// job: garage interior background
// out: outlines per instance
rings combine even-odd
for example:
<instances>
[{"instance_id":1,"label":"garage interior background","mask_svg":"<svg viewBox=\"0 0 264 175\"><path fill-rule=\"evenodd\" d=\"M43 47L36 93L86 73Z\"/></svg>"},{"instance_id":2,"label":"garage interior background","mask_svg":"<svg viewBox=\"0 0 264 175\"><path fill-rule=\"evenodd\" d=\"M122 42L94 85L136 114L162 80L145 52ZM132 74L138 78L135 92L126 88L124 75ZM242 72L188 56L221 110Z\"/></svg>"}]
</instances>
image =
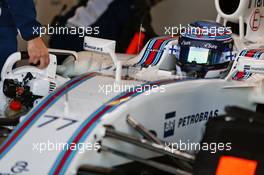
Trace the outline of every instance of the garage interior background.
<instances>
[{"instance_id":1,"label":"garage interior background","mask_svg":"<svg viewBox=\"0 0 264 175\"><path fill-rule=\"evenodd\" d=\"M196 20L206 19L211 20L215 20L217 15L213 0L194 0L196 1L190 0L165 0L159 4L152 10L153 26L155 30L159 35L163 35L165 31L164 26L177 26L180 24L187 24ZM45 25L49 24L54 16L57 15L64 4L68 4L68 9L75 4L78 0L35 0L38 14L38 18L41 23ZM26 50L26 43L19 38L19 50ZM48 39L48 35L45 39L47 41Z\"/></svg>"}]
</instances>

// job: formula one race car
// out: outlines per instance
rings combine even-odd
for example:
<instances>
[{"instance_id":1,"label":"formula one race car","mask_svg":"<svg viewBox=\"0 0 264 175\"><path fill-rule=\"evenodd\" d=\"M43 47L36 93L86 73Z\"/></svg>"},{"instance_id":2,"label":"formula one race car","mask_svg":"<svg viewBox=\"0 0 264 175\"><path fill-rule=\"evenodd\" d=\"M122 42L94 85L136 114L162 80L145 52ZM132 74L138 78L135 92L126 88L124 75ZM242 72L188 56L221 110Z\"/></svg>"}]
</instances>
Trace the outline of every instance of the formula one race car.
<instances>
[{"instance_id":1,"label":"formula one race car","mask_svg":"<svg viewBox=\"0 0 264 175\"><path fill-rule=\"evenodd\" d=\"M248 0L241 0L231 1L232 5L228 4L226 0L215 0L216 9L218 13L217 22L207 21L200 21L192 23L179 32L179 36L174 36L175 33L171 32L172 36L170 37L161 37L150 40L138 56L133 59L126 61L125 65L129 65L138 64L142 67L155 67L161 70L175 70L175 61L177 61L177 74L180 75L187 73L187 77L193 76L197 78L214 78L219 76L223 70L227 68L228 62L234 60L237 53L245 49L264 48L263 30L260 30L264 24L262 18L264 10L262 3L257 1L254 3ZM74 64L74 61L69 59L64 63L65 67L59 72L70 76L86 72L88 68L90 71L97 70L102 68L102 59L97 60L93 59L86 59L90 56L83 52L80 59L81 63ZM101 44L89 37L87 37L84 45L85 50L97 51L101 52L102 47L97 47L98 44L107 48L104 52L108 53L114 58L114 42L108 42ZM113 65L112 64L104 61L105 67ZM238 29L238 34L232 33L231 29L235 31ZM166 63L161 63L160 60L166 60ZM233 25L232 24L232 29L229 24L231 21ZM95 65L98 69L93 69ZM176 56L178 60L174 60ZM212 62L207 62L209 60Z\"/></svg>"},{"instance_id":2,"label":"formula one race car","mask_svg":"<svg viewBox=\"0 0 264 175\"><path fill-rule=\"evenodd\" d=\"M137 56L132 58L122 55L117 58L115 51L115 41L94 38L90 37L86 37L84 45L85 49L92 51L89 56L86 51L78 54L74 52L64 51L59 54L64 54L72 55L64 61L62 65L57 65L57 61L54 55L51 55L51 63L46 70L39 70L31 66L26 66L11 70L15 65L25 54L18 53L11 56L6 63L3 68L1 77L3 81L3 91L0 111L8 118L12 118L11 122L16 118L14 123L17 123L18 117L26 113L37 104L39 100L47 95L66 82L69 78L89 72L104 72L111 75L115 72L120 75L116 77L124 76L131 79L136 79L141 82L145 82L166 79L175 79L214 78L218 78L224 74L231 60L233 60L233 41L230 34L225 33L212 37L208 34L203 34L198 37L191 34L182 35L179 39L180 52L178 56L179 59L175 59L174 50L173 48L178 46L178 38L172 37L161 37L150 40L143 51ZM216 23L210 22L198 22L192 25L199 29L205 27L220 29L222 26ZM111 59L102 57L103 53L109 54ZM102 54L93 59L95 52ZM56 53L53 49L52 53ZM7 96L8 100L5 100Z\"/></svg>"},{"instance_id":3,"label":"formula one race car","mask_svg":"<svg viewBox=\"0 0 264 175\"><path fill-rule=\"evenodd\" d=\"M85 49L99 52L79 53L79 59L74 52L71 57L67 58L62 65L57 67L55 57L51 55L52 60L50 65L46 70L41 71L33 67L23 67L12 70L15 62L21 58L21 53L16 53L9 58L2 71L3 89L4 94L1 94L1 106L16 112L15 117L19 116L19 120L15 122L4 119L0 120L1 127L5 129L1 136L7 136L0 148L0 174L23 174L27 175L42 174L122 174L125 170L125 174L157 173L162 174L191 174L195 155L199 150L188 148L180 151L176 148L174 143L200 143L207 120L225 113L225 106L239 106L252 111L263 111L264 50L258 49L249 49L241 51L233 61L232 47L232 38L225 33L213 41L203 35L202 40L191 40L192 35L181 35L180 39L169 37L156 38L150 41L142 52L136 57L116 56L114 50L115 42L87 37L84 45ZM168 51L174 51L174 45L180 50L178 59ZM18 124L10 134L11 125ZM169 155L170 160L165 166L164 161ZM142 164L147 166L142 169L136 168ZM194 25L199 26L204 23L199 22ZM105 53L109 55L111 59L105 57ZM163 163L159 163L159 159L163 159ZM90 59L86 58L89 53Z\"/></svg>"},{"instance_id":4,"label":"formula one race car","mask_svg":"<svg viewBox=\"0 0 264 175\"><path fill-rule=\"evenodd\" d=\"M93 172L98 166L109 172L111 168L122 168L126 165L130 165L131 161L136 161L163 171L174 174L187 174L191 172L191 164L194 159L193 155L197 150L186 150L187 152L182 153L172 147L170 143L180 142L189 143L200 143L204 126L208 119L224 114L224 107L231 105L240 106L250 110L263 109L263 86L264 54L263 50L244 50L237 57L227 75L224 79L180 79L170 71L147 68L140 69L132 66L122 68L121 63L118 59L112 61L116 63L114 68L106 69L92 73L88 73L77 77L63 84L49 95L41 99L18 125L1 146L0 151L0 169L2 174L11 174L17 172L21 174L75 174L79 172ZM152 158L159 158L165 155L170 155L176 160L177 168L162 164L152 160ZM137 139L142 135L149 141ZM157 66L166 61L161 59ZM151 77L155 77L154 81L150 82Z\"/></svg>"}]
</instances>

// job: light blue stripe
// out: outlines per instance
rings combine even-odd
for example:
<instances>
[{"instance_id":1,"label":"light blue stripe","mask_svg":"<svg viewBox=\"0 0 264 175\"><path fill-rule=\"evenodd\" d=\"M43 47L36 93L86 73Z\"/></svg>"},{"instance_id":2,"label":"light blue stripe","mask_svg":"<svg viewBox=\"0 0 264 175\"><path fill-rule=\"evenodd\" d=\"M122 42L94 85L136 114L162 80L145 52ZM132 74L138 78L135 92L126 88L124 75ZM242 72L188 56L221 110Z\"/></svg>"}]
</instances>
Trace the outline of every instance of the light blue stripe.
<instances>
[{"instance_id":1,"label":"light blue stripe","mask_svg":"<svg viewBox=\"0 0 264 175\"><path fill-rule=\"evenodd\" d=\"M248 50L244 50L241 54L240 56L245 56L248 52Z\"/></svg>"},{"instance_id":2,"label":"light blue stripe","mask_svg":"<svg viewBox=\"0 0 264 175\"><path fill-rule=\"evenodd\" d=\"M149 46L151 43L151 42L150 40L147 44L146 50L144 52L141 58L138 62L137 65L141 65L141 63L144 59L145 54L147 54L147 49L148 51Z\"/></svg>"},{"instance_id":3,"label":"light blue stripe","mask_svg":"<svg viewBox=\"0 0 264 175\"><path fill-rule=\"evenodd\" d=\"M254 58L260 59L260 58L263 53L263 51L259 51L256 53L256 57Z\"/></svg>"},{"instance_id":4,"label":"light blue stripe","mask_svg":"<svg viewBox=\"0 0 264 175\"><path fill-rule=\"evenodd\" d=\"M78 131L75 131L73 135L69 140L67 143L69 146L72 143L75 138L80 132L84 127L84 126L92 120L94 116L98 114L104 107L103 105L102 107L101 107L97 110L90 116L89 116L87 120L81 124L81 126L76 130ZM64 155L64 153L68 150L62 150L62 151L59 155L54 164L52 167L52 168L49 173L49 175L53 175L55 171L58 166ZM63 171L60 172L60 173L61 174ZM68 163L68 160L67 161ZM63 168L64 170L64 167Z\"/></svg>"},{"instance_id":5,"label":"light blue stripe","mask_svg":"<svg viewBox=\"0 0 264 175\"><path fill-rule=\"evenodd\" d=\"M121 94L112 99L108 102L95 111L78 129L73 135L68 142L68 145L70 145L81 131L94 117L112 102L132 91L128 91ZM125 102L120 103L117 105L113 106L100 117L92 126L92 128L88 129L88 130L84 135L79 142L80 143L82 143L89 135L97 125L99 122L100 118L101 118L106 114L111 111L112 111L121 105L127 102L127 101L123 101ZM49 175L53 175L55 171L63 157L66 151L64 150L63 150L58 157L49 173ZM76 151L72 151L71 154L64 165L60 173L60 174L64 175L72 160L75 155ZM130 96L131 97L128 101L135 97L149 90L148 88L144 88L145 91L135 92L136 93ZM140 85L144 87L145 86L149 84L143 84L145 85ZM160 85L163 83L159 84Z\"/></svg>"},{"instance_id":6,"label":"light blue stripe","mask_svg":"<svg viewBox=\"0 0 264 175\"><path fill-rule=\"evenodd\" d=\"M157 37L151 40L149 45L147 49L146 50L145 54L143 55L143 59L141 59L141 60L138 64L140 65L144 64L146 60L150 53L150 51L155 43L158 39L162 39L165 37Z\"/></svg>"},{"instance_id":7,"label":"light blue stripe","mask_svg":"<svg viewBox=\"0 0 264 175\"><path fill-rule=\"evenodd\" d=\"M141 60L139 64L141 65L145 63L146 60L150 53L150 51L152 48L154 44L159 38L156 38L151 41L150 42L149 46L146 51L144 55L142 60Z\"/></svg>"},{"instance_id":8,"label":"light blue stripe","mask_svg":"<svg viewBox=\"0 0 264 175\"><path fill-rule=\"evenodd\" d=\"M170 39L164 42L163 43L161 47L161 51L162 50L160 53L159 51L155 58L154 63L153 61L152 65L156 65L160 60L160 59L162 56L163 55L165 46L170 42L175 40L177 39L174 38Z\"/></svg>"},{"instance_id":9,"label":"light blue stripe","mask_svg":"<svg viewBox=\"0 0 264 175\"><path fill-rule=\"evenodd\" d=\"M163 42L160 48L160 53L159 51L155 57L154 62L153 61L152 65L156 65L159 61L162 56L163 55L165 46L171 41L175 40L174 39L170 39L168 40Z\"/></svg>"},{"instance_id":10,"label":"light blue stripe","mask_svg":"<svg viewBox=\"0 0 264 175\"><path fill-rule=\"evenodd\" d=\"M73 85L69 88L67 89L57 97L49 104L45 107L45 110L43 110L36 116L34 120L31 121L31 122L19 135L7 148L0 156L0 159L2 159L7 153L24 135L32 126L41 116L44 113L55 103L59 100L62 96L70 91L85 81L89 78L91 78L92 77L88 77ZM45 103L54 95L59 91L68 86L69 84L78 79L80 79L83 77L79 77L77 78L72 80L68 82L63 86L47 97L28 115L27 116L14 130L10 136L7 139L2 145L3 147L13 135L28 121L35 112L41 108L44 103Z\"/></svg>"},{"instance_id":11,"label":"light blue stripe","mask_svg":"<svg viewBox=\"0 0 264 175\"><path fill-rule=\"evenodd\" d=\"M258 51L253 55L253 59L254 58L258 59L259 53L259 51Z\"/></svg>"},{"instance_id":12,"label":"light blue stripe","mask_svg":"<svg viewBox=\"0 0 264 175\"><path fill-rule=\"evenodd\" d=\"M63 167L59 173L59 175L64 175L67 170L69 167L69 165L76 154L77 152L77 150L73 150L75 151L72 151L69 157L66 161L65 166L63 166ZM78 143L83 143L86 137L88 137L97 125L99 122L99 120L96 121L96 122L92 124L90 128L86 131L84 135L83 135Z\"/></svg>"},{"instance_id":13,"label":"light blue stripe","mask_svg":"<svg viewBox=\"0 0 264 175\"><path fill-rule=\"evenodd\" d=\"M112 99L107 103L103 105L98 109L90 116L88 117L86 121L84 121L78 129L74 132L73 136L69 139L67 143L70 145L78 134L79 134L82 129L83 128L84 128L86 124L90 122L94 117L95 116L102 110L110 103L125 95L128 92L124 92L120 94ZM59 162L61 161L63 156L66 151L64 150L63 150L58 157L49 173L50 175L54 174L55 171L57 166L58 166Z\"/></svg>"}]
</instances>

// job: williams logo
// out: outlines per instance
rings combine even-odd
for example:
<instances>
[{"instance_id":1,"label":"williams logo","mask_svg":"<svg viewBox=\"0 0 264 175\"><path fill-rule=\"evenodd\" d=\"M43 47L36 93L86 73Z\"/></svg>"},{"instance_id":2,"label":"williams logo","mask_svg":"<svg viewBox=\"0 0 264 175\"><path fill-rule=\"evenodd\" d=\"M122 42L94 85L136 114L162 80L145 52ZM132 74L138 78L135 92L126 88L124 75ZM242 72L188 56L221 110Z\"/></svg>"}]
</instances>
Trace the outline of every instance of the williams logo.
<instances>
[{"instance_id":1,"label":"williams logo","mask_svg":"<svg viewBox=\"0 0 264 175\"><path fill-rule=\"evenodd\" d=\"M172 113L167 113L165 116L164 131L164 138L169 137L174 135L176 120L175 122L176 116L176 112L170 112Z\"/></svg>"}]
</instances>

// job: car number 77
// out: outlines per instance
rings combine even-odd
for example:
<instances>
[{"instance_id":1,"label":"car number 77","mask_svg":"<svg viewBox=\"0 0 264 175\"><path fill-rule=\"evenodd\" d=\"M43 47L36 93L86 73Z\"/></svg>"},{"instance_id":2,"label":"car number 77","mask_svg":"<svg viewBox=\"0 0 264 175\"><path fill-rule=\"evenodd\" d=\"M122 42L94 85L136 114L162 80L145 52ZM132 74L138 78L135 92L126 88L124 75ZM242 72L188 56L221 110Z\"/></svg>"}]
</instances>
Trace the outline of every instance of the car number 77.
<instances>
[{"instance_id":1,"label":"car number 77","mask_svg":"<svg viewBox=\"0 0 264 175\"><path fill-rule=\"evenodd\" d=\"M66 128L74 124L75 123L79 122L78 121L73 119L67 118L63 118L55 116L47 115L44 116L44 117L49 119L49 120L39 125L38 124L38 128L41 128L50 124L58 120L68 121L67 123L61 126L56 129L58 131Z\"/></svg>"}]
</instances>

